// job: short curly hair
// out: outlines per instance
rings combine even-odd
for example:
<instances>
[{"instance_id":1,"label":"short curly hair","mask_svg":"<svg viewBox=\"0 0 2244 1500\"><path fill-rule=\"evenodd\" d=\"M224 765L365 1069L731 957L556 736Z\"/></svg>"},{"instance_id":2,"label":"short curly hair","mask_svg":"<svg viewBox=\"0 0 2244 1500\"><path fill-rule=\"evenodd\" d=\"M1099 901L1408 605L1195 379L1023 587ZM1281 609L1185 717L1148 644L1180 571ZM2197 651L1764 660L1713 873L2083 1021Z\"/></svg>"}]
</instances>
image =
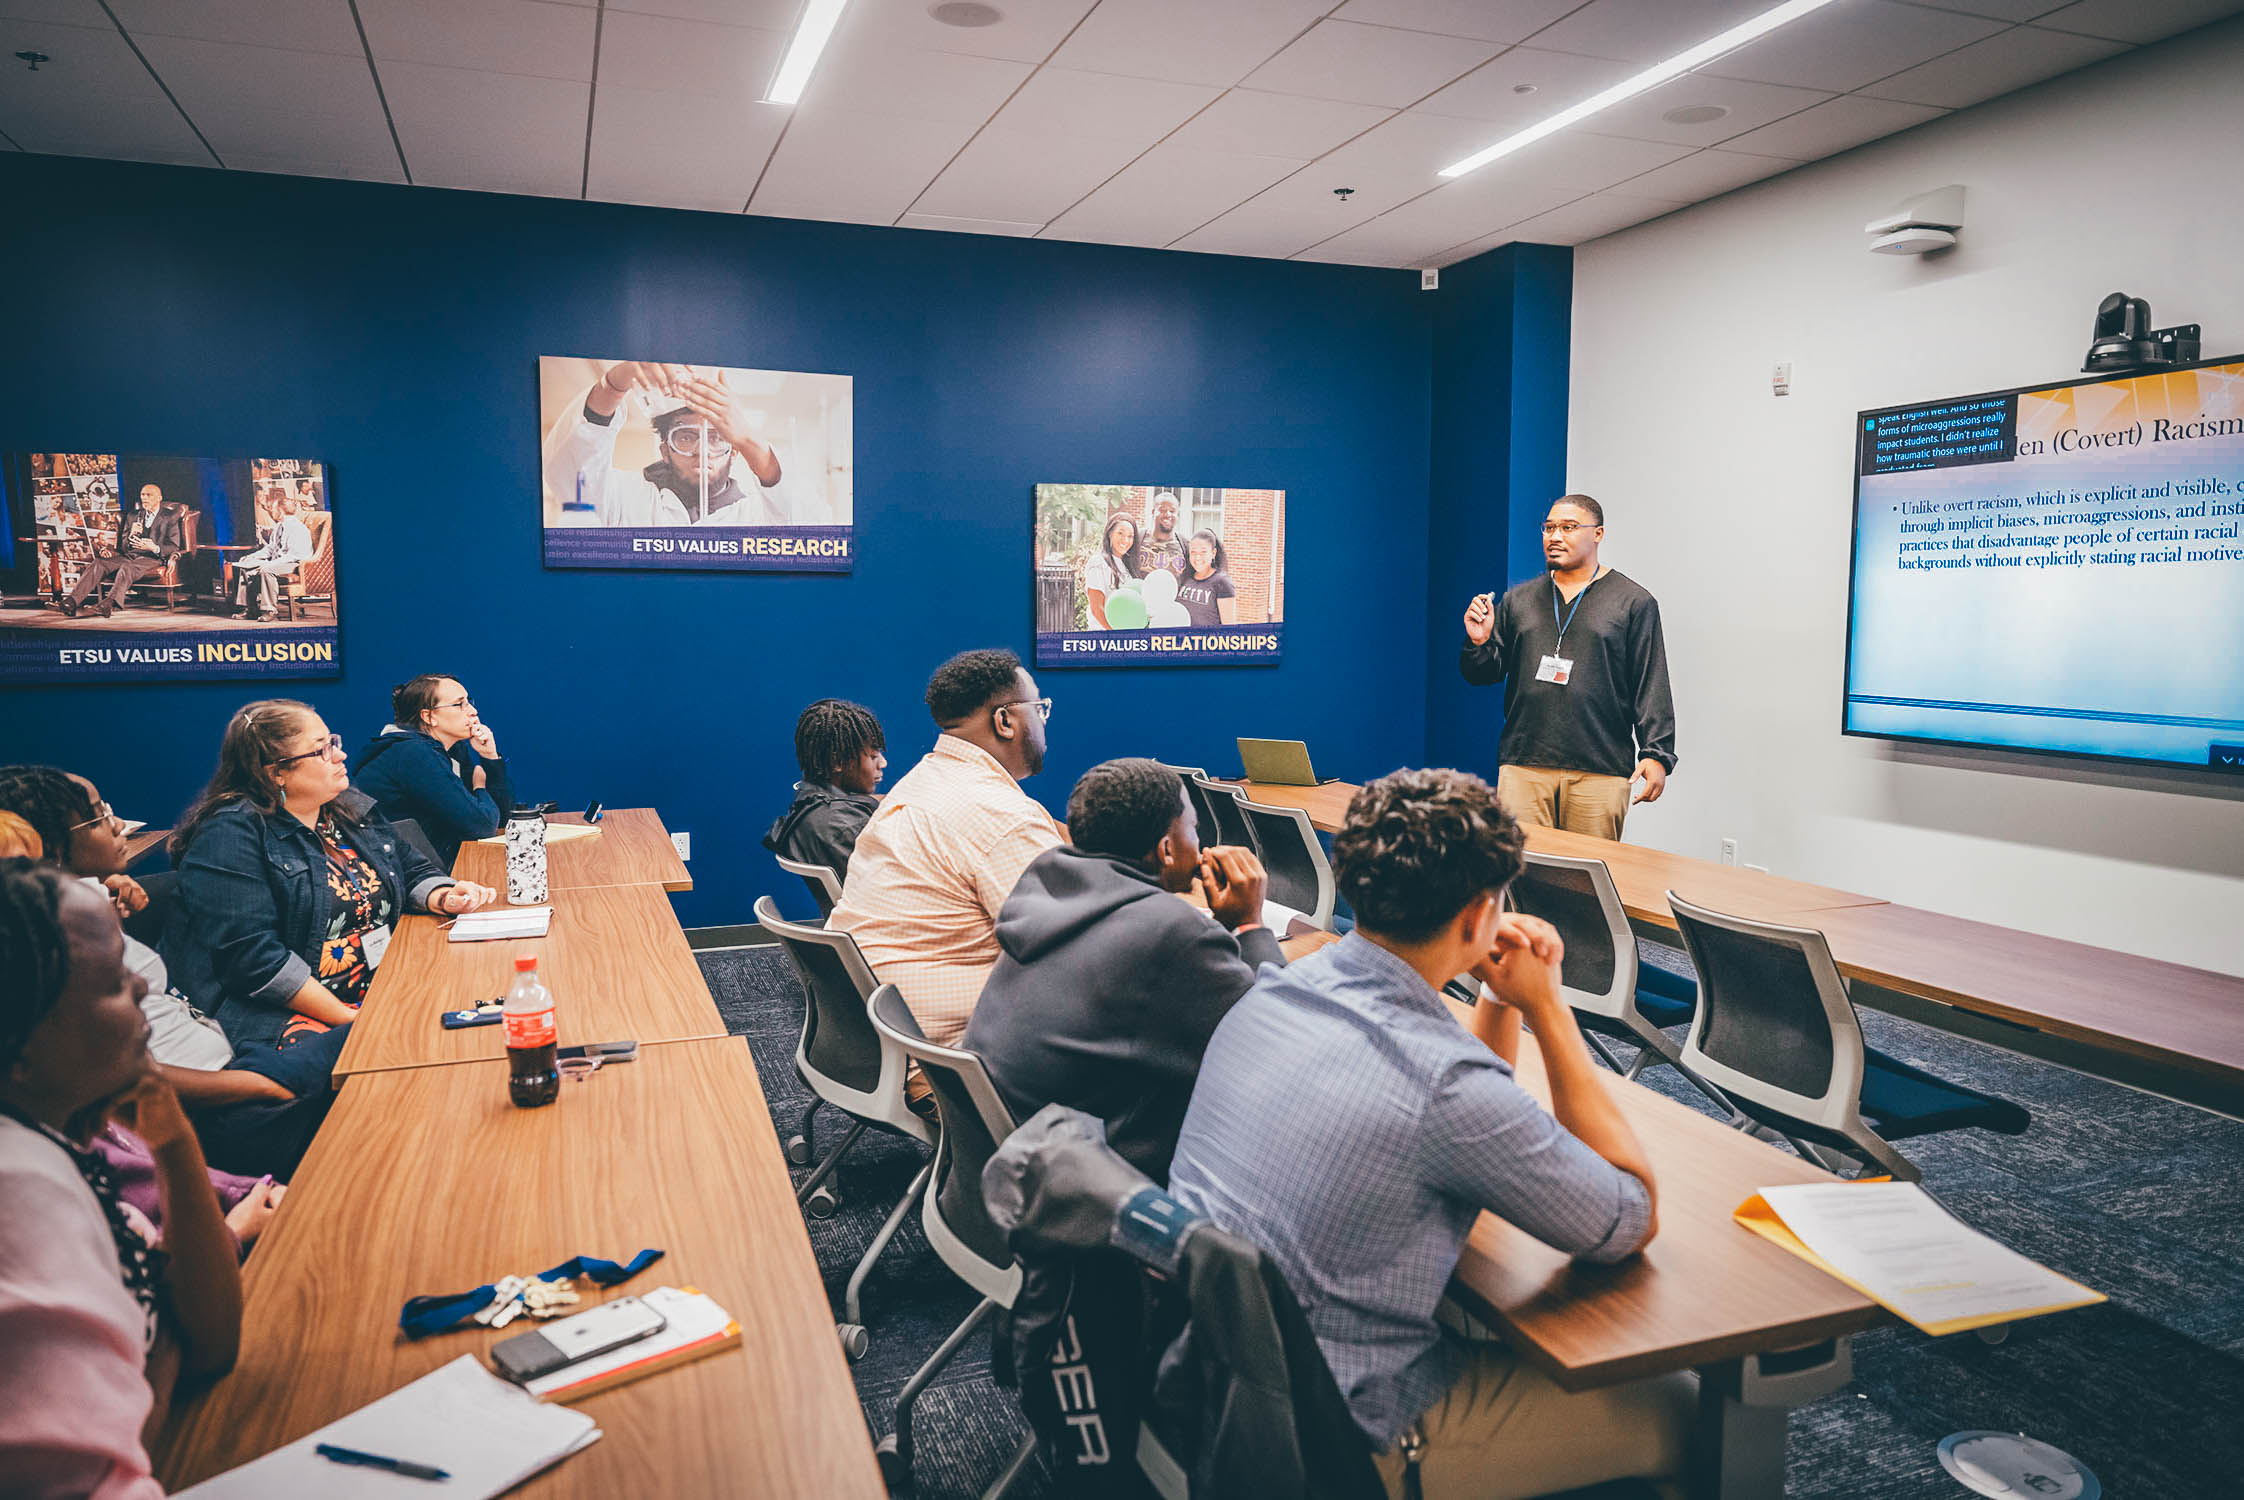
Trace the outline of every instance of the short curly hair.
<instances>
[{"instance_id":1,"label":"short curly hair","mask_svg":"<svg viewBox=\"0 0 2244 1500\"><path fill-rule=\"evenodd\" d=\"M1476 898L1505 889L1523 868L1524 835L1486 782L1469 773L1447 769L1401 770L1363 786L1354 796L1334 842L1336 885L1364 930L1410 943L1430 939Z\"/></svg>"},{"instance_id":2,"label":"short curly hair","mask_svg":"<svg viewBox=\"0 0 2244 1500\"><path fill-rule=\"evenodd\" d=\"M1137 861L1147 860L1185 808L1182 776L1153 759L1125 758L1101 763L1086 771L1073 788L1068 804L1068 823L1071 842L1086 852Z\"/></svg>"},{"instance_id":3,"label":"short curly hair","mask_svg":"<svg viewBox=\"0 0 2244 1500\"><path fill-rule=\"evenodd\" d=\"M885 736L877 717L865 706L835 697L815 701L802 711L795 730L795 749L799 767L806 780L821 785L830 784L836 774L864 756L869 751L885 751Z\"/></svg>"},{"instance_id":4,"label":"short curly hair","mask_svg":"<svg viewBox=\"0 0 2244 1500\"><path fill-rule=\"evenodd\" d=\"M1013 692L1022 663L1013 651L1002 649L981 649L962 652L943 663L930 678L924 698L936 725L947 729L965 721L1001 695Z\"/></svg>"}]
</instances>

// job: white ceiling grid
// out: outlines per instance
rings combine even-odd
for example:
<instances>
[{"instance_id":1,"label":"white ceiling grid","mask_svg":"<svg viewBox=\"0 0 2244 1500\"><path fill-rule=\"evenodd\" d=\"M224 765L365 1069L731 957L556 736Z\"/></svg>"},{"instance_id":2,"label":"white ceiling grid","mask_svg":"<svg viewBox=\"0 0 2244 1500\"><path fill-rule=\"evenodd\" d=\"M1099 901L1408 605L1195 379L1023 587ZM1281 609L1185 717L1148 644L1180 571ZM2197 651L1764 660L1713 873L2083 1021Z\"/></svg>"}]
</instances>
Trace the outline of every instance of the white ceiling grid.
<instances>
[{"instance_id":1,"label":"white ceiling grid","mask_svg":"<svg viewBox=\"0 0 2244 1500\"><path fill-rule=\"evenodd\" d=\"M1512 241L1575 244L2243 10L2244 0L1839 0L1730 54L1457 181L1438 169L1764 10L1775 0L994 0L996 22L967 28L936 21L934 0L852 0L798 106L761 101L799 18L802 0L0 0L0 148L771 215L1386 266L1438 266ZM48 57L35 73L7 55L28 51Z\"/></svg>"}]
</instances>

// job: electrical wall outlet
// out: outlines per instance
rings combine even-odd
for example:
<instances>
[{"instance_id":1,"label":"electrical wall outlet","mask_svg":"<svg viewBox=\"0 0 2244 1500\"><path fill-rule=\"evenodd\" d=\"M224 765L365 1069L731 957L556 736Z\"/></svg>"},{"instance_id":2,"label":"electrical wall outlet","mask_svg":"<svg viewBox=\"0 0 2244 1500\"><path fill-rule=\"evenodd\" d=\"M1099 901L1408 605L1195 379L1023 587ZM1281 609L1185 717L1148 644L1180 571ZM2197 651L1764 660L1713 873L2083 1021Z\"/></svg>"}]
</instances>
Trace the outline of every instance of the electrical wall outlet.
<instances>
[{"instance_id":1,"label":"electrical wall outlet","mask_svg":"<svg viewBox=\"0 0 2244 1500\"><path fill-rule=\"evenodd\" d=\"M1739 860L1739 841L1733 837L1727 837L1720 840L1719 853L1719 862L1724 865L1735 866Z\"/></svg>"},{"instance_id":2,"label":"electrical wall outlet","mask_svg":"<svg viewBox=\"0 0 2244 1500\"><path fill-rule=\"evenodd\" d=\"M681 861L690 861L691 857L690 832L677 831L670 834L671 840Z\"/></svg>"}]
</instances>

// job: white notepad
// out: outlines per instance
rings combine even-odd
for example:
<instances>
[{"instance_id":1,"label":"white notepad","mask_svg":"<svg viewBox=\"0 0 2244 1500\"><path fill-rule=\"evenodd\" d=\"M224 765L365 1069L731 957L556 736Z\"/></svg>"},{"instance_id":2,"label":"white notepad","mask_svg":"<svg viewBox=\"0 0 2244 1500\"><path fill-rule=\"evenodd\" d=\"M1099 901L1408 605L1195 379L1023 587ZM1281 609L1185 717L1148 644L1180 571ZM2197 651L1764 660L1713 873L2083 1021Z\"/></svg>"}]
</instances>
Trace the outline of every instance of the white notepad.
<instances>
[{"instance_id":1,"label":"white notepad","mask_svg":"<svg viewBox=\"0 0 2244 1500\"><path fill-rule=\"evenodd\" d=\"M485 1370L473 1355L463 1356L300 1440L175 1495L173 1500L298 1500L308 1495L328 1500L488 1500L598 1439L602 1434L591 1418L568 1407L545 1403ZM418 1480L382 1470L337 1463L316 1454L316 1445L322 1442L444 1468L451 1477L443 1482Z\"/></svg>"},{"instance_id":2,"label":"white notepad","mask_svg":"<svg viewBox=\"0 0 2244 1500\"><path fill-rule=\"evenodd\" d=\"M455 943L505 939L537 938L547 935L552 911L551 906L528 906L524 907L500 907L472 913L456 918L449 931L449 941Z\"/></svg>"}]
</instances>

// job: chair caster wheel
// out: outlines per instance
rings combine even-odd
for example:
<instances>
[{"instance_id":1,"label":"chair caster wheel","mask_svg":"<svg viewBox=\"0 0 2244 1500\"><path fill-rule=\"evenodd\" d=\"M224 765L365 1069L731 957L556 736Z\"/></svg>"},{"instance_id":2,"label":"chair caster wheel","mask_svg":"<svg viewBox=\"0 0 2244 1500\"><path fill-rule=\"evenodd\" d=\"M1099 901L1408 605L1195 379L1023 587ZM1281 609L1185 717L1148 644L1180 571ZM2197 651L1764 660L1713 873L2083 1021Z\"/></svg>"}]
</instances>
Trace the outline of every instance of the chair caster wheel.
<instances>
[{"instance_id":1,"label":"chair caster wheel","mask_svg":"<svg viewBox=\"0 0 2244 1500\"><path fill-rule=\"evenodd\" d=\"M792 1165L800 1166L810 1164L813 1158L811 1146L805 1137L799 1134L788 1139L784 1146L785 1159Z\"/></svg>"},{"instance_id":2,"label":"chair caster wheel","mask_svg":"<svg viewBox=\"0 0 2244 1500\"><path fill-rule=\"evenodd\" d=\"M831 1219L839 1208L839 1199L829 1186L822 1185L806 1200L805 1209L811 1217L820 1220Z\"/></svg>"},{"instance_id":3,"label":"chair caster wheel","mask_svg":"<svg viewBox=\"0 0 2244 1500\"><path fill-rule=\"evenodd\" d=\"M2000 1324L1974 1330L1980 1341L1989 1345L1999 1345L2006 1342L2010 1333L2010 1325Z\"/></svg>"},{"instance_id":4,"label":"chair caster wheel","mask_svg":"<svg viewBox=\"0 0 2244 1500\"><path fill-rule=\"evenodd\" d=\"M850 1323L836 1324L836 1332L846 1357L853 1362L862 1358L869 1349L869 1332L861 1325Z\"/></svg>"},{"instance_id":5,"label":"chair caster wheel","mask_svg":"<svg viewBox=\"0 0 2244 1500\"><path fill-rule=\"evenodd\" d=\"M884 1484L892 1491L909 1487L912 1481L909 1465L898 1453L896 1435L891 1434L881 1438L875 1445L876 1457Z\"/></svg>"}]
</instances>

